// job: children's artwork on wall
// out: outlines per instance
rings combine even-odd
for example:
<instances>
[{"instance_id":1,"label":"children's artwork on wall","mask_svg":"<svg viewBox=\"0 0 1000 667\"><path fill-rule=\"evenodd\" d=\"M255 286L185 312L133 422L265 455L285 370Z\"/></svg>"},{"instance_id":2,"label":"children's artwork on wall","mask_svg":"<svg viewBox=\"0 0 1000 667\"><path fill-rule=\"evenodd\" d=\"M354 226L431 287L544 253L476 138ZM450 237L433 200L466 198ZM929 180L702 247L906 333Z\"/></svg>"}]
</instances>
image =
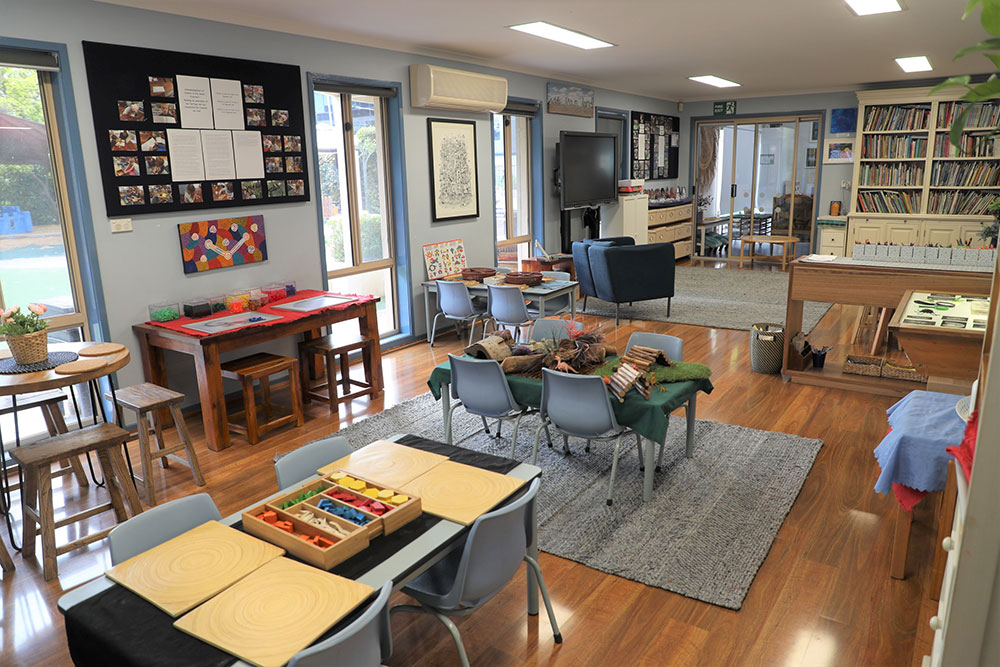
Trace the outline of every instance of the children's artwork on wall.
<instances>
[{"instance_id":1,"label":"children's artwork on wall","mask_svg":"<svg viewBox=\"0 0 1000 667\"><path fill-rule=\"evenodd\" d=\"M460 274L462 270L468 267L463 240L458 238L453 240L423 245L423 252L428 280L434 280L445 277Z\"/></svg>"},{"instance_id":2,"label":"children's artwork on wall","mask_svg":"<svg viewBox=\"0 0 1000 667\"><path fill-rule=\"evenodd\" d=\"M839 163L852 163L854 159L854 148L855 140L853 136L849 138L829 138L824 141L823 164Z\"/></svg>"},{"instance_id":3,"label":"children's artwork on wall","mask_svg":"<svg viewBox=\"0 0 1000 667\"><path fill-rule=\"evenodd\" d=\"M266 239L262 215L257 215L178 224L178 229L184 273L195 273L267 260Z\"/></svg>"},{"instance_id":4,"label":"children's artwork on wall","mask_svg":"<svg viewBox=\"0 0 1000 667\"><path fill-rule=\"evenodd\" d=\"M857 107L834 109L831 112L831 127L830 132L834 134L841 133L854 133L857 128L858 111Z\"/></svg>"},{"instance_id":5,"label":"children's artwork on wall","mask_svg":"<svg viewBox=\"0 0 1000 667\"><path fill-rule=\"evenodd\" d=\"M550 113L591 118L594 114L595 89L578 86L548 82L546 88L546 110Z\"/></svg>"}]
</instances>

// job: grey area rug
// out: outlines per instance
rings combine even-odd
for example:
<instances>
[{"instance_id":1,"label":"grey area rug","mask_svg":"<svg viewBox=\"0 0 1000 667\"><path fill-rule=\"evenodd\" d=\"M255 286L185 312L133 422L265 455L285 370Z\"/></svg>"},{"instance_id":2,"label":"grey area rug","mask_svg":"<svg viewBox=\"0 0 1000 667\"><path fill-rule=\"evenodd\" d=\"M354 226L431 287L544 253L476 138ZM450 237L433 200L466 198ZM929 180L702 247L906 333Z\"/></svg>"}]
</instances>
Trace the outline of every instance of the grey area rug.
<instances>
[{"instance_id":1,"label":"grey area rug","mask_svg":"<svg viewBox=\"0 0 1000 667\"><path fill-rule=\"evenodd\" d=\"M684 458L685 429L683 419L671 419L661 473L656 474L653 501L642 502L642 479L633 436L624 440L611 508L605 502L614 443L595 443L590 453L584 453L584 442L570 439L571 456L564 456L558 436L555 448L547 449L543 435L537 464L544 470L538 504L540 549L593 568L730 609L739 609L823 442L819 440L698 420L694 458ZM355 449L400 431L439 440L444 438L440 404L428 392L340 431ZM501 440L483 434L481 421L460 408L455 412L454 439L458 446L509 457L513 423L505 423ZM538 419L535 415L522 419L515 458L528 461Z\"/></svg>"},{"instance_id":2,"label":"grey area rug","mask_svg":"<svg viewBox=\"0 0 1000 667\"><path fill-rule=\"evenodd\" d=\"M621 305L621 318L659 321L726 329L749 330L755 322L785 323L789 273L774 271L747 271L681 266L676 268L675 291L671 306L671 316L667 317L667 299L658 299ZM806 302L804 306L802 331L809 333L832 305L827 303ZM614 318L615 307L612 303L588 297L586 313ZM582 299L578 304L578 313L582 307Z\"/></svg>"}]
</instances>

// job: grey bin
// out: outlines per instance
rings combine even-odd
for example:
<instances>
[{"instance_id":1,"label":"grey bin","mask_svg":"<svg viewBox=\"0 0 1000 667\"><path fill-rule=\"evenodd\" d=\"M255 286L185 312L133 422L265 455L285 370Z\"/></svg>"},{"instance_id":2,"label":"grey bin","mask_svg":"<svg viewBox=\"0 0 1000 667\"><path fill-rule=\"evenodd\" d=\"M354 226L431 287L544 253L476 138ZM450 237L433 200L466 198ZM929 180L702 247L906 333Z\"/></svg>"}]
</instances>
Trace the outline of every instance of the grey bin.
<instances>
[{"instance_id":1,"label":"grey bin","mask_svg":"<svg viewBox=\"0 0 1000 667\"><path fill-rule=\"evenodd\" d=\"M759 373L772 374L779 373L781 369L784 340L784 325L774 323L757 323L752 325L750 332L750 358L752 370Z\"/></svg>"}]
</instances>

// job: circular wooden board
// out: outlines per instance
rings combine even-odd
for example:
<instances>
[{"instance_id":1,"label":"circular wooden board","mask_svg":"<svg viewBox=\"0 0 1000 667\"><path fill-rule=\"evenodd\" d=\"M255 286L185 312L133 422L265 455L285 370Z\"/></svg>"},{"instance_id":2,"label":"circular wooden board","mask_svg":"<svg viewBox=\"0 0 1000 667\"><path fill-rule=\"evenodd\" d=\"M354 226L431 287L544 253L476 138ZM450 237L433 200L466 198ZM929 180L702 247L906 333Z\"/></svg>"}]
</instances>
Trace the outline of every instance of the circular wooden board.
<instances>
[{"instance_id":1,"label":"circular wooden board","mask_svg":"<svg viewBox=\"0 0 1000 667\"><path fill-rule=\"evenodd\" d=\"M12 354L9 349L0 349L0 360L6 359L11 357L13 355Z\"/></svg>"},{"instance_id":2,"label":"circular wooden board","mask_svg":"<svg viewBox=\"0 0 1000 667\"><path fill-rule=\"evenodd\" d=\"M53 369L55 373L62 375L71 375L93 371L103 367L107 365L107 361L95 357L90 359L79 359L75 361L60 365Z\"/></svg>"},{"instance_id":3,"label":"circular wooden board","mask_svg":"<svg viewBox=\"0 0 1000 667\"><path fill-rule=\"evenodd\" d=\"M448 459L444 456L391 442L382 440L370 444L341 459L319 469L320 475L326 475L338 469L381 485L385 488L395 489L425 473L432 468Z\"/></svg>"},{"instance_id":4,"label":"circular wooden board","mask_svg":"<svg viewBox=\"0 0 1000 667\"><path fill-rule=\"evenodd\" d=\"M422 508L425 512L469 526L480 516L493 508L524 484L523 480L448 460L441 463L403 486L400 492L421 498Z\"/></svg>"},{"instance_id":5,"label":"circular wooden board","mask_svg":"<svg viewBox=\"0 0 1000 667\"><path fill-rule=\"evenodd\" d=\"M103 356L119 352L126 347L118 343L94 343L78 350L78 354L82 357L94 357Z\"/></svg>"}]
</instances>

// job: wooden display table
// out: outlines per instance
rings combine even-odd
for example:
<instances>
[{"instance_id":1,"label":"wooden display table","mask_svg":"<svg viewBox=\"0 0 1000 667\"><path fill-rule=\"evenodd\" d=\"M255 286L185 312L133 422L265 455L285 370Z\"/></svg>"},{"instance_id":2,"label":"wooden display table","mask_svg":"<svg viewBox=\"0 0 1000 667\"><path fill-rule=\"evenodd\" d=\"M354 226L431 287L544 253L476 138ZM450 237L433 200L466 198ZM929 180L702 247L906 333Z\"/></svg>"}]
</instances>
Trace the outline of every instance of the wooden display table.
<instances>
[{"instance_id":1,"label":"wooden display table","mask_svg":"<svg viewBox=\"0 0 1000 667\"><path fill-rule=\"evenodd\" d=\"M757 234L740 236L741 245L740 243L739 267L742 268L744 257L744 250L749 244L750 248L749 258L751 268L755 257L755 252L754 248L756 243L766 243L772 245L782 245L782 253L781 258L782 270L785 270L788 262L789 247L790 245L794 261L795 245L801 240L794 236L772 235L758 235Z\"/></svg>"},{"instance_id":2,"label":"wooden display table","mask_svg":"<svg viewBox=\"0 0 1000 667\"><path fill-rule=\"evenodd\" d=\"M919 371L930 376L972 381L979 377L980 365L985 329L949 328L938 325L925 326L911 323L906 316L914 294L914 290L907 290L902 297L889 324L889 330L894 332L904 351ZM986 294L963 294L963 296L980 296L988 298ZM986 319L985 313L981 318Z\"/></svg>"}]
</instances>

